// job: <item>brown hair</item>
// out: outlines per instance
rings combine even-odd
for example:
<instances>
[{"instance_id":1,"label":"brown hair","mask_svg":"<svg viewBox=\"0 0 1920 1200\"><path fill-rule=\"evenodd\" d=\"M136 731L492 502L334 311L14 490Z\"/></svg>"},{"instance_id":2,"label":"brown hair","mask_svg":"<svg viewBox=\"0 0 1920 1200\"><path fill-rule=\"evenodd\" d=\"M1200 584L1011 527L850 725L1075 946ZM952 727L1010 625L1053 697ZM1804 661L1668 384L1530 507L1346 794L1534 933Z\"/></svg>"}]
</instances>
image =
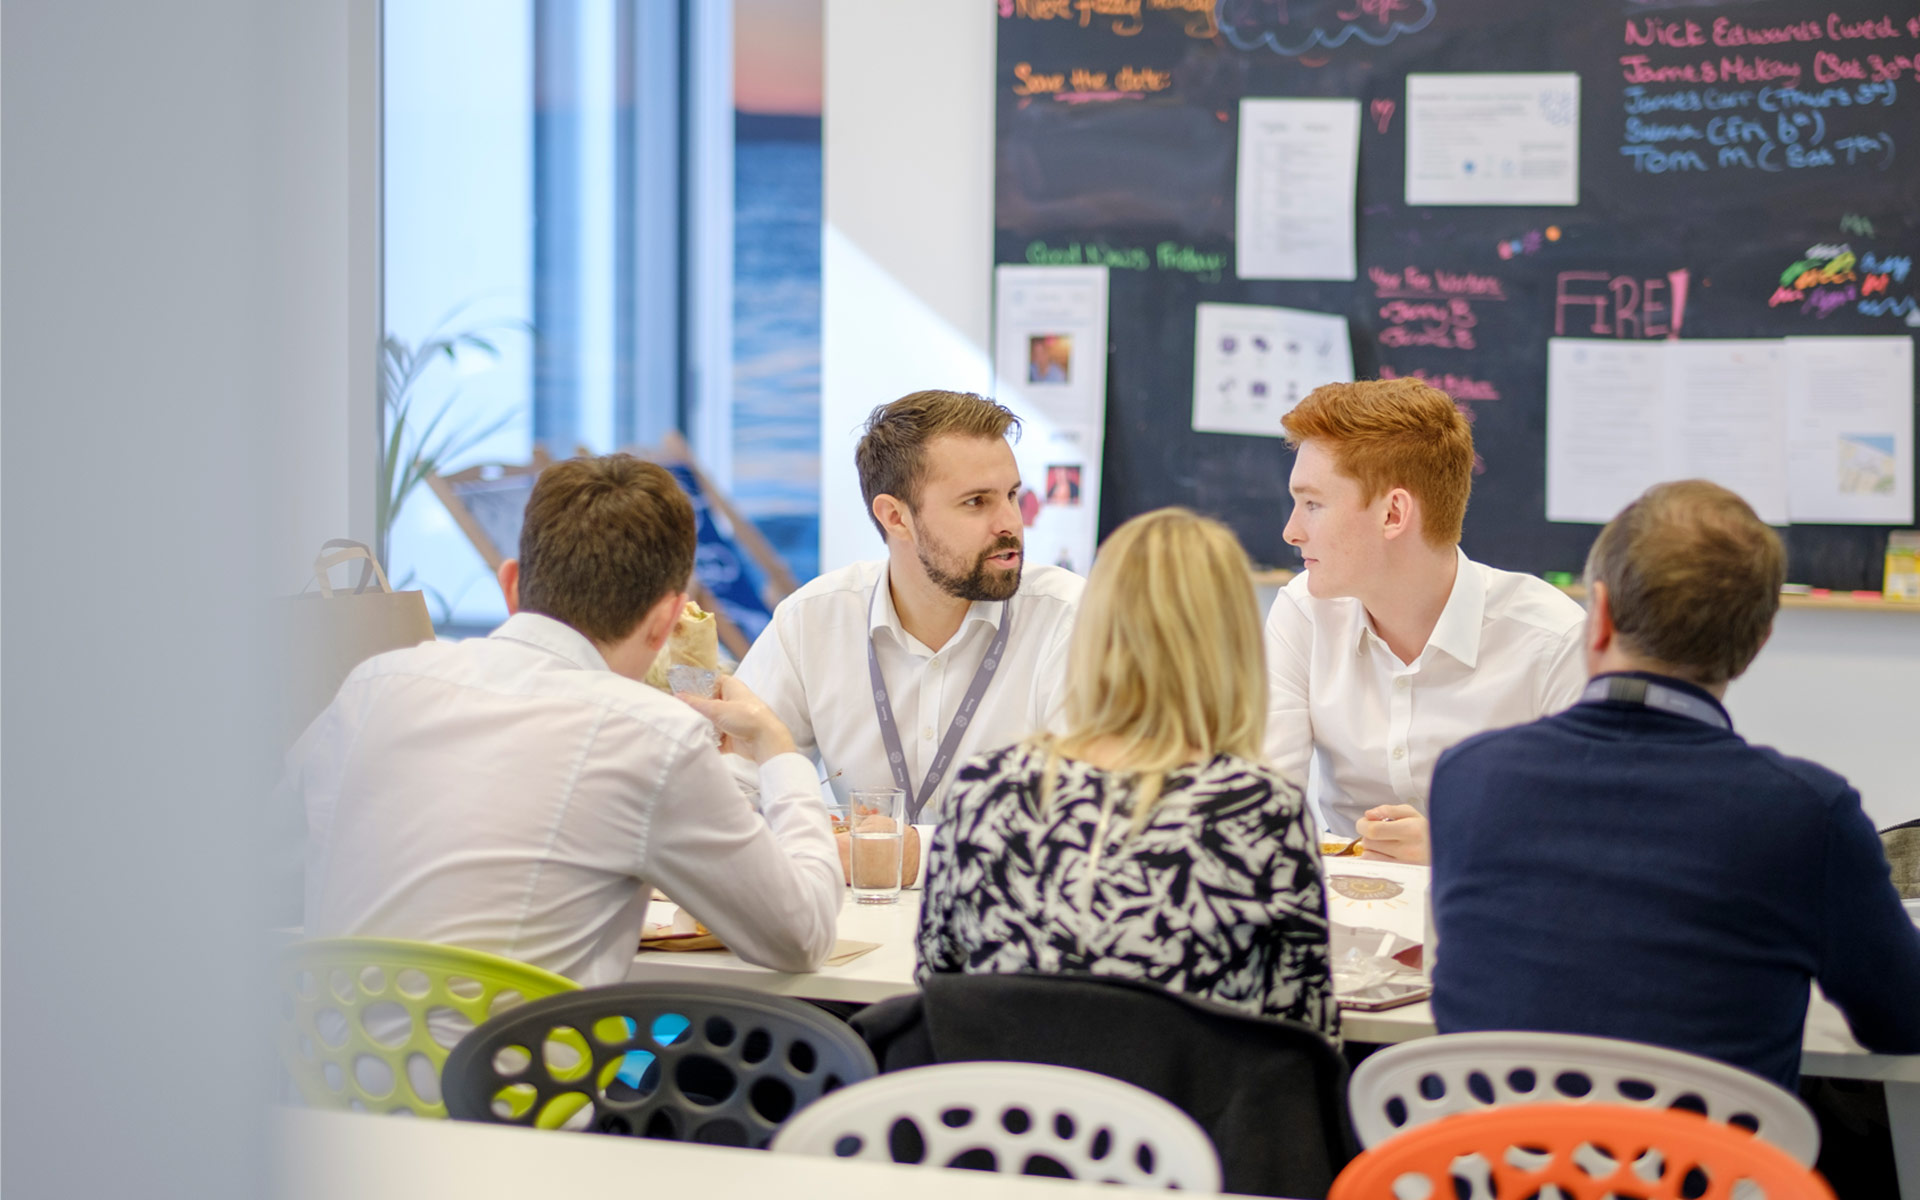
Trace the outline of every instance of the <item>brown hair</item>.
<instances>
[{"instance_id":1,"label":"brown hair","mask_svg":"<svg viewBox=\"0 0 1920 1200\"><path fill-rule=\"evenodd\" d=\"M599 643L614 643L626 638L655 603L686 586L693 569L696 533L692 503L670 473L660 466L623 453L594 458L578 458L554 464L541 473L528 500L520 536L520 609L551 616Z\"/></svg>"},{"instance_id":2,"label":"brown hair","mask_svg":"<svg viewBox=\"0 0 1920 1200\"><path fill-rule=\"evenodd\" d=\"M1361 484L1365 503L1371 503L1393 487L1404 487L1420 504L1423 538L1434 547L1458 544L1471 487L1474 454L1471 427L1448 395L1414 378L1390 380L1331 383L1318 387L1281 419L1291 445L1315 438L1327 443L1338 469Z\"/></svg>"},{"instance_id":3,"label":"brown hair","mask_svg":"<svg viewBox=\"0 0 1920 1200\"><path fill-rule=\"evenodd\" d=\"M1722 684L1740 675L1758 654L1769 633L1785 577L1785 551L1779 538L1737 494L1703 479L1657 484L1631 503L1605 526L1591 549L1586 566L1587 584L1605 583L1613 625L1631 650L1707 686Z\"/></svg>"},{"instance_id":4,"label":"brown hair","mask_svg":"<svg viewBox=\"0 0 1920 1200\"><path fill-rule=\"evenodd\" d=\"M936 390L919 391L873 409L854 454L863 496L871 519L884 538L884 530L872 512L874 499L883 494L892 495L917 512L920 488L926 477L926 446L935 438L948 435L979 438L1003 438L1021 423L1008 408L976 394Z\"/></svg>"}]
</instances>

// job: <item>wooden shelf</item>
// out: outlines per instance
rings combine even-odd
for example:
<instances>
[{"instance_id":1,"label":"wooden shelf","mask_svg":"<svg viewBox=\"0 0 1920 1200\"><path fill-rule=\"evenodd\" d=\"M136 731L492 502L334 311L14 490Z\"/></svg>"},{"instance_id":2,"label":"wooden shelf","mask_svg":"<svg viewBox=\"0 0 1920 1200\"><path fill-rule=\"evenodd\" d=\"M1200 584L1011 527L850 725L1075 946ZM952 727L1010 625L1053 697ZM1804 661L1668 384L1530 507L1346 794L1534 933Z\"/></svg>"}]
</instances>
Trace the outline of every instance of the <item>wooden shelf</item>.
<instances>
[{"instance_id":1,"label":"wooden shelf","mask_svg":"<svg viewBox=\"0 0 1920 1200\"><path fill-rule=\"evenodd\" d=\"M1920 603L1896 601L1858 599L1846 593L1817 596L1788 592L1781 595L1781 608L1830 610L1854 612L1889 612L1920 616ZM1252 578L1256 587L1284 587L1294 576L1296 571L1280 568L1255 568ZM1586 592L1582 584L1572 584L1560 589L1577 600L1584 600Z\"/></svg>"}]
</instances>

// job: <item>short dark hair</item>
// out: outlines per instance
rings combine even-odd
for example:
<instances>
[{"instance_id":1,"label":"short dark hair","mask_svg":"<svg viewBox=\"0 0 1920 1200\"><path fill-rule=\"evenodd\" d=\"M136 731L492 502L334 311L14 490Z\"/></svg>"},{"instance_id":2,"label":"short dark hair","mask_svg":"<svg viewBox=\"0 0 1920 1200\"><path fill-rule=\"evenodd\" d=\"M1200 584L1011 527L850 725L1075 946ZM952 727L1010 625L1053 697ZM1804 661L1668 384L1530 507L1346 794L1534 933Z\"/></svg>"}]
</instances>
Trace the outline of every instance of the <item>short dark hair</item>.
<instances>
[{"instance_id":1,"label":"short dark hair","mask_svg":"<svg viewBox=\"0 0 1920 1200\"><path fill-rule=\"evenodd\" d=\"M618 642L628 636L647 612L664 597L686 588L693 570L696 533L692 502L669 472L657 465L623 453L600 457L578 458L554 464L541 473L528 500L520 536L519 602L522 610L547 615L602 643Z\"/></svg>"},{"instance_id":2,"label":"short dark hair","mask_svg":"<svg viewBox=\"0 0 1920 1200\"><path fill-rule=\"evenodd\" d=\"M884 537L886 532L873 512L873 502L880 494L892 495L917 513L920 488L926 477L926 446L937 437L951 435L981 438L1004 438L1021 423L1008 408L976 394L926 389L873 409L854 455L869 518Z\"/></svg>"},{"instance_id":3,"label":"short dark hair","mask_svg":"<svg viewBox=\"0 0 1920 1200\"><path fill-rule=\"evenodd\" d=\"M1768 637L1785 577L1785 551L1777 534L1760 520L1748 504L1732 491L1703 479L1657 484L1631 503L1603 528L1585 565L1587 584L1606 583L1612 624L1631 650L1705 685L1720 685L1740 675L1753 661Z\"/></svg>"}]
</instances>

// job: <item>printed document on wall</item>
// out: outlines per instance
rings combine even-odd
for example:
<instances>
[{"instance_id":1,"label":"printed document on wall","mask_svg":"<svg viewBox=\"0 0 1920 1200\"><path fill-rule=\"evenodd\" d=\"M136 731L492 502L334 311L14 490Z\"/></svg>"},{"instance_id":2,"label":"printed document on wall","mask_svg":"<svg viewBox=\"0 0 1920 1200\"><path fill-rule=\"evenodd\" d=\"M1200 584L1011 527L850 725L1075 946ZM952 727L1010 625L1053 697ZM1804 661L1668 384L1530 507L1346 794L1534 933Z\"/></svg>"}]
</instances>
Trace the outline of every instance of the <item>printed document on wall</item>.
<instances>
[{"instance_id":1,"label":"printed document on wall","mask_svg":"<svg viewBox=\"0 0 1920 1200\"><path fill-rule=\"evenodd\" d=\"M1914 522L1913 340L1907 336L1787 338L1791 515L1795 522L1905 525Z\"/></svg>"},{"instance_id":2,"label":"printed document on wall","mask_svg":"<svg viewBox=\"0 0 1920 1200\"><path fill-rule=\"evenodd\" d=\"M1547 391L1547 519L1555 522L1604 522L1663 476L1666 441L1663 424L1665 362L1661 352L1667 343L1565 339L1549 339Z\"/></svg>"},{"instance_id":3,"label":"printed document on wall","mask_svg":"<svg viewBox=\"0 0 1920 1200\"><path fill-rule=\"evenodd\" d=\"M1192 428L1197 431L1283 437L1280 418L1315 388L1330 382L1351 381L1353 370L1348 320L1343 316L1268 306L1205 303L1197 304Z\"/></svg>"},{"instance_id":4,"label":"printed document on wall","mask_svg":"<svg viewBox=\"0 0 1920 1200\"><path fill-rule=\"evenodd\" d=\"M1578 203L1580 78L1576 72L1518 73L1407 74L1406 80L1406 203L1410 205L1574 205Z\"/></svg>"},{"instance_id":5,"label":"printed document on wall","mask_svg":"<svg viewBox=\"0 0 1920 1200\"><path fill-rule=\"evenodd\" d=\"M1704 478L1736 492L1769 524L1786 525L1789 515L1787 480L1785 344L1781 339L1650 341L1551 339L1549 345L1548 414L1548 520L1605 523L1655 482Z\"/></svg>"},{"instance_id":6,"label":"printed document on wall","mask_svg":"<svg viewBox=\"0 0 1920 1200\"><path fill-rule=\"evenodd\" d=\"M1667 423L1666 479L1707 479L1741 495L1765 523L1778 526L1789 523L1787 472L1786 347L1781 339L1671 340L1659 343L1666 361Z\"/></svg>"},{"instance_id":7,"label":"printed document on wall","mask_svg":"<svg viewBox=\"0 0 1920 1200\"><path fill-rule=\"evenodd\" d=\"M1361 103L1351 99L1248 99L1240 101L1236 210L1236 265L1240 278L1347 280L1355 279L1355 198Z\"/></svg>"},{"instance_id":8,"label":"printed document on wall","mask_svg":"<svg viewBox=\"0 0 1920 1200\"><path fill-rule=\"evenodd\" d=\"M996 395L1024 424L1014 449L1021 476L1020 506L1027 561L1059 565L1084 573L1090 566L1096 541L1106 396L1108 275L1106 267L1001 265L995 269L995 345Z\"/></svg>"}]
</instances>

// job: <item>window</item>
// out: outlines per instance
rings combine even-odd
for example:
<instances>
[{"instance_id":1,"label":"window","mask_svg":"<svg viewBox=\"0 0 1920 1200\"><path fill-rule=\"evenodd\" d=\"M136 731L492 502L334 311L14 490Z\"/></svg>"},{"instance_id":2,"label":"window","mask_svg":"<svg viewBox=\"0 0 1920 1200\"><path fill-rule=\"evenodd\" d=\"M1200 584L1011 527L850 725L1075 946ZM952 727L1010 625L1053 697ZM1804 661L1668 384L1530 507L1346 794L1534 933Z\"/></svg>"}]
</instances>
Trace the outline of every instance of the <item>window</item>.
<instances>
[{"instance_id":1,"label":"window","mask_svg":"<svg viewBox=\"0 0 1920 1200\"><path fill-rule=\"evenodd\" d=\"M506 615L491 569L451 512L405 469L424 462L445 475L490 464L527 464L539 448L554 457L656 445L670 431L682 431L707 470L807 579L817 564L819 293L819 0L565 0L385 0L383 16L383 299L389 378L383 445L395 445L399 498L382 533L394 585L422 588L443 631L480 633ZM735 31L742 61L752 63L735 162Z\"/></svg>"}]
</instances>

